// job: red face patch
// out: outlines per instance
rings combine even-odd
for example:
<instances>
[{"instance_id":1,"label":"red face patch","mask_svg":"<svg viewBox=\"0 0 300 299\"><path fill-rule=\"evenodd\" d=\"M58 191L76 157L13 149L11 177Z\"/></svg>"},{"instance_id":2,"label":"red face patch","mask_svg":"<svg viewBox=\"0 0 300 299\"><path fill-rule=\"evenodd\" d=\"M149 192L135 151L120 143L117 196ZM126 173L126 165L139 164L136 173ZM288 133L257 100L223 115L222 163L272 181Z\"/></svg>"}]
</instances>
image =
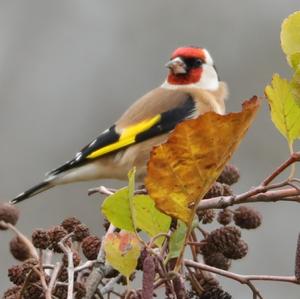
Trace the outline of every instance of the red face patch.
<instances>
[{"instance_id":1,"label":"red face patch","mask_svg":"<svg viewBox=\"0 0 300 299\"><path fill-rule=\"evenodd\" d=\"M177 75L176 75L171 72L169 74L167 78L168 83L175 85L181 85L197 83L200 80L203 69L199 68L197 69L190 70L187 74Z\"/></svg>"},{"instance_id":2,"label":"red face patch","mask_svg":"<svg viewBox=\"0 0 300 299\"><path fill-rule=\"evenodd\" d=\"M177 48L173 53L172 52L171 59L173 59L177 57L181 57L198 58L204 60L205 60L205 54L202 48L184 47L179 47L181 48Z\"/></svg>"}]
</instances>

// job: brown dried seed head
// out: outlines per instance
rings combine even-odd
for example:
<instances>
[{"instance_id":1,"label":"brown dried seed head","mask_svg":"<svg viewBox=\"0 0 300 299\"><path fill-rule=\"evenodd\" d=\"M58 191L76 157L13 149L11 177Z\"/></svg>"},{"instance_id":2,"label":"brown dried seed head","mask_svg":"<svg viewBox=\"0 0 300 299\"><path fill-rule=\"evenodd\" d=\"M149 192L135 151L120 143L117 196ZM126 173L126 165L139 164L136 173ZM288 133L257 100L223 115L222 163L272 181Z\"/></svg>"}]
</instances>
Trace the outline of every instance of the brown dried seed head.
<instances>
[{"instance_id":1,"label":"brown dried seed head","mask_svg":"<svg viewBox=\"0 0 300 299\"><path fill-rule=\"evenodd\" d=\"M74 217L68 217L70 218L66 218L61 224L62 227L69 233L73 232L76 226L81 224L81 221Z\"/></svg>"},{"instance_id":2,"label":"brown dried seed head","mask_svg":"<svg viewBox=\"0 0 300 299\"><path fill-rule=\"evenodd\" d=\"M20 292L20 290L23 288L20 286L14 286L8 289L4 292L3 297L2 299L15 299L19 298Z\"/></svg>"},{"instance_id":3,"label":"brown dried seed head","mask_svg":"<svg viewBox=\"0 0 300 299\"><path fill-rule=\"evenodd\" d=\"M86 294L86 289L83 283L77 282L74 283L75 299L80 299L84 298L84 297Z\"/></svg>"},{"instance_id":4,"label":"brown dried seed head","mask_svg":"<svg viewBox=\"0 0 300 299\"><path fill-rule=\"evenodd\" d=\"M247 255L248 251L248 246L246 242L242 240L239 240L239 241L230 247L226 248L226 251L223 252L224 256L231 259L240 259Z\"/></svg>"},{"instance_id":5,"label":"brown dried seed head","mask_svg":"<svg viewBox=\"0 0 300 299\"><path fill-rule=\"evenodd\" d=\"M227 258L220 252L216 252L209 255L203 255L204 261L207 265L215 267L220 269L227 270L229 269L231 265L231 261Z\"/></svg>"},{"instance_id":6,"label":"brown dried seed head","mask_svg":"<svg viewBox=\"0 0 300 299\"><path fill-rule=\"evenodd\" d=\"M74 267L78 266L80 264L81 260L81 258L78 252L76 251L71 252L73 253L73 263ZM67 266L68 266L68 256L66 255L64 255L62 259L64 265Z\"/></svg>"},{"instance_id":7,"label":"brown dried seed head","mask_svg":"<svg viewBox=\"0 0 300 299\"><path fill-rule=\"evenodd\" d=\"M33 258L29 258L31 259L28 259L22 264L10 267L8 270L8 276L9 278L14 284L19 285L23 284L23 283L29 274L30 276L30 280L28 281L35 282L39 280L39 276L33 271L33 267L37 266L38 265L38 261Z\"/></svg>"},{"instance_id":8,"label":"brown dried seed head","mask_svg":"<svg viewBox=\"0 0 300 299\"><path fill-rule=\"evenodd\" d=\"M55 226L49 230L50 244L50 250L51 248L54 252L61 253L63 252L59 245L59 242L67 235L67 231L61 226ZM71 244L70 243L70 241L68 239L67 245Z\"/></svg>"},{"instance_id":9,"label":"brown dried seed head","mask_svg":"<svg viewBox=\"0 0 300 299\"><path fill-rule=\"evenodd\" d=\"M68 287L64 285L57 285L54 290L53 293L54 296L58 298L65 299L67 298L68 294Z\"/></svg>"},{"instance_id":10,"label":"brown dried seed head","mask_svg":"<svg viewBox=\"0 0 300 299\"><path fill-rule=\"evenodd\" d=\"M15 284L16 285L21 285L25 281L26 275L24 274L22 265L15 265L17 266L13 266L8 269L8 276L11 282Z\"/></svg>"},{"instance_id":11,"label":"brown dried seed head","mask_svg":"<svg viewBox=\"0 0 300 299\"><path fill-rule=\"evenodd\" d=\"M217 221L221 224L225 226L226 225L230 224L232 220L232 212L230 210L226 209L222 210L218 213Z\"/></svg>"},{"instance_id":12,"label":"brown dried seed head","mask_svg":"<svg viewBox=\"0 0 300 299\"><path fill-rule=\"evenodd\" d=\"M202 295L198 298L201 299L232 299L232 296L228 293L222 290L222 289L218 287L215 287L208 289L202 293Z\"/></svg>"},{"instance_id":13,"label":"brown dried seed head","mask_svg":"<svg viewBox=\"0 0 300 299\"><path fill-rule=\"evenodd\" d=\"M204 199L212 198L215 197L222 196L224 191L224 188L222 184L218 182L215 182L211 187L209 191L208 191L204 197Z\"/></svg>"},{"instance_id":14,"label":"brown dried seed head","mask_svg":"<svg viewBox=\"0 0 300 299\"><path fill-rule=\"evenodd\" d=\"M42 282L36 282L28 284L25 288L22 293L23 296L21 297L24 299L41 299L45 298L45 296L42 284L40 283Z\"/></svg>"},{"instance_id":15,"label":"brown dried seed head","mask_svg":"<svg viewBox=\"0 0 300 299\"><path fill-rule=\"evenodd\" d=\"M214 219L216 213L215 212L213 209L209 209L205 210L200 210L197 214L200 222L201 220L203 224L205 224L212 223Z\"/></svg>"},{"instance_id":16,"label":"brown dried seed head","mask_svg":"<svg viewBox=\"0 0 300 299\"><path fill-rule=\"evenodd\" d=\"M3 221L10 224L14 225L17 223L19 216L20 213L18 208L15 206L8 203L0 203L0 222ZM6 230L7 228L3 226L2 227L0 223L0 230Z\"/></svg>"},{"instance_id":17,"label":"brown dried seed head","mask_svg":"<svg viewBox=\"0 0 300 299\"><path fill-rule=\"evenodd\" d=\"M209 255L213 253L214 252L220 252L224 254L225 256L224 252L227 252L231 248L240 240L241 234L240 230L238 228L231 226L225 226L227 227L222 227L213 231L206 237L204 246L201 248L204 255Z\"/></svg>"},{"instance_id":18,"label":"brown dried seed head","mask_svg":"<svg viewBox=\"0 0 300 299\"><path fill-rule=\"evenodd\" d=\"M29 249L22 239L17 236L15 236L10 242L9 247L10 245L10 251L14 258L20 261L23 261L31 257L31 254Z\"/></svg>"},{"instance_id":19,"label":"brown dried seed head","mask_svg":"<svg viewBox=\"0 0 300 299\"><path fill-rule=\"evenodd\" d=\"M101 245L101 241L98 237L94 235L90 235L84 239L83 240L81 244L83 253L88 260L92 260L96 259Z\"/></svg>"},{"instance_id":20,"label":"brown dried seed head","mask_svg":"<svg viewBox=\"0 0 300 299\"><path fill-rule=\"evenodd\" d=\"M74 240L80 242L85 238L90 235L89 228L84 224L79 224L81 225L77 225L74 229Z\"/></svg>"},{"instance_id":21,"label":"brown dried seed head","mask_svg":"<svg viewBox=\"0 0 300 299\"><path fill-rule=\"evenodd\" d=\"M240 176L238 168L232 165L226 165L221 174L217 180L218 182L223 183L229 185L231 185L235 183L239 180Z\"/></svg>"},{"instance_id":22,"label":"brown dried seed head","mask_svg":"<svg viewBox=\"0 0 300 299\"><path fill-rule=\"evenodd\" d=\"M32 242L35 247L39 249L47 249L50 245L50 238L49 233L47 230L41 229L36 229L32 234Z\"/></svg>"},{"instance_id":23,"label":"brown dried seed head","mask_svg":"<svg viewBox=\"0 0 300 299\"><path fill-rule=\"evenodd\" d=\"M235 210L233 219L236 225L242 228L247 229L254 229L261 225L262 217L260 213L256 210L252 208L244 206L241 206Z\"/></svg>"},{"instance_id":24,"label":"brown dried seed head","mask_svg":"<svg viewBox=\"0 0 300 299\"><path fill-rule=\"evenodd\" d=\"M67 281L68 279L68 272L66 267L62 267L59 272L57 277L58 281L63 282Z\"/></svg>"}]
</instances>

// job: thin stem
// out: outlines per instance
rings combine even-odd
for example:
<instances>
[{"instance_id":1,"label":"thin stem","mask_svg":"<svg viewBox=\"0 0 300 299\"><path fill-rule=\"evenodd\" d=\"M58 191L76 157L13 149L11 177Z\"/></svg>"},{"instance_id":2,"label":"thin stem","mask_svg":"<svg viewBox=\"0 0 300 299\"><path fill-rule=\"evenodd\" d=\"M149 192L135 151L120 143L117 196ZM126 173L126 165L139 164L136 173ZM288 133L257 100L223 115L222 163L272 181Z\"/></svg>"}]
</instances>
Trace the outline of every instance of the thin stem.
<instances>
[{"instance_id":1,"label":"thin stem","mask_svg":"<svg viewBox=\"0 0 300 299\"><path fill-rule=\"evenodd\" d=\"M272 174L265 179L261 184L262 186L266 186L269 184L278 176L288 167L296 162L300 161L300 152L292 152L290 158L283 163L276 169L274 170Z\"/></svg>"},{"instance_id":2,"label":"thin stem","mask_svg":"<svg viewBox=\"0 0 300 299\"><path fill-rule=\"evenodd\" d=\"M257 194L250 193L246 196L243 194L235 196L224 196L207 199L200 202L198 206L198 210L213 209L223 209L229 206L232 206L237 204L241 204L259 202L268 202L285 201L289 201L300 202L300 192L294 188L288 188L272 191L262 192L255 193Z\"/></svg>"},{"instance_id":3,"label":"thin stem","mask_svg":"<svg viewBox=\"0 0 300 299\"><path fill-rule=\"evenodd\" d=\"M290 174L288 178L290 180L295 176L296 168L296 166L294 162L291 166ZM288 143L291 156L293 155L294 151L293 146L293 142L290 142Z\"/></svg>"},{"instance_id":4,"label":"thin stem","mask_svg":"<svg viewBox=\"0 0 300 299\"><path fill-rule=\"evenodd\" d=\"M68 275L68 286L67 299L73 299L74 279L74 268L73 257L73 253L70 247L66 246L65 243L68 239L72 237L73 233L71 233L62 238L61 241L59 243L60 248L63 250L64 254L66 254L68 259L68 265L67 269Z\"/></svg>"},{"instance_id":5,"label":"thin stem","mask_svg":"<svg viewBox=\"0 0 300 299\"><path fill-rule=\"evenodd\" d=\"M228 271L217 268L200 263L190 260L184 260L184 264L188 267L190 267L197 268L223 276L237 281L243 284L246 284L250 288L253 293L254 298L258 297L262 299L262 297L258 291L254 286L251 281L269 281L286 282L296 284L300 284L300 283L299 279L298 281L295 276L283 276L261 275L243 275Z\"/></svg>"}]
</instances>

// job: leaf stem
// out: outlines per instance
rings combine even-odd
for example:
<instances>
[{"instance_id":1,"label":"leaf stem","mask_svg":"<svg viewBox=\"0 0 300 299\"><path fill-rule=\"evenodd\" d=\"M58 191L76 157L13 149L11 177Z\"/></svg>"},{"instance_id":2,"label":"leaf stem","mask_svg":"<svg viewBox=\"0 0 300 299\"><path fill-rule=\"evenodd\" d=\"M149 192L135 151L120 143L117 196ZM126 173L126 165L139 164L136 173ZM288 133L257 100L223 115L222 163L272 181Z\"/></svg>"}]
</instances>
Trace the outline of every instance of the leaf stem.
<instances>
[{"instance_id":1,"label":"leaf stem","mask_svg":"<svg viewBox=\"0 0 300 299\"><path fill-rule=\"evenodd\" d=\"M294 175L295 176L296 169L296 165L294 162L291 166L290 174L288 178L289 180L293 179ZM293 142L289 142L288 144L291 156L293 155L294 151L293 146Z\"/></svg>"}]
</instances>

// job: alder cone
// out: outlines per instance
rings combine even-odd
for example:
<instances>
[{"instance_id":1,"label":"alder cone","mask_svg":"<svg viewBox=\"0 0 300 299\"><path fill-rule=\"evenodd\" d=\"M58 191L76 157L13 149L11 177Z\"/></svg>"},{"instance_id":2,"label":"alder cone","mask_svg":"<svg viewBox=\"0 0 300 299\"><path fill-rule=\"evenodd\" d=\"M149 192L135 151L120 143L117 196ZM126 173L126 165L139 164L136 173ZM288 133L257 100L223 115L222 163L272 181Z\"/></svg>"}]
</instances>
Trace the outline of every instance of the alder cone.
<instances>
[{"instance_id":1,"label":"alder cone","mask_svg":"<svg viewBox=\"0 0 300 299\"><path fill-rule=\"evenodd\" d=\"M41 282L34 282L36 283L31 283L23 290L22 294L22 298L25 299L44 299L45 297L45 296Z\"/></svg>"},{"instance_id":2,"label":"alder cone","mask_svg":"<svg viewBox=\"0 0 300 299\"><path fill-rule=\"evenodd\" d=\"M101 245L101 241L98 237L94 235L91 235L82 240L82 245L81 243L83 253L88 260L92 260L96 259Z\"/></svg>"},{"instance_id":3,"label":"alder cone","mask_svg":"<svg viewBox=\"0 0 300 299\"><path fill-rule=\"evenodd\" d=\"M224 253L219 252L215 252L209 255L203 255L204 261L207 265L215 267L220 269L227 270L229 269L231 265L231 261L222 254Z\"/></svg>"},{"instance_id":4,"label":"alder cone","mask_svg":"<svg viewBox=\"0 0 300 299\"><path fill-rule=\"evenodd\" d=\"M55 226L49 230L50 242L50 249L57 253L61 253L63 252L59 245L59 243L68 233L62 226L58 225L59 226ZM67 244L70 243L68 240Z\"/></svg>"},{"instance_id":5,"label":"alder cone","mask_svg":"<svg viewBox=\"0 0 300 299\"><path fill-rule=\"evenodd\" d=\"M73 232L76 226L82 224L80 223L82 222L75 217L71 217L64 219L62 223L61 224L62 227L69 233Z\"/></svg>"},{"instance_id":6,"label":"alder cone","mask_svg":"<svg viewBox=\"0 0 300 299\"><path fill-rule=\"evenodd\" d=\"M20 291L23 288L20 286L14 286L8 289L4 292L3 297L2 299L17 299L19 297Z\"/></svg>"},{"instance_id":7,"label":"alder cone","mask_svg":"<svg viewBox=\"0 0 300 299\"><path fill-rule=\"evenodd\" d=\"M256 210L252 208L244 206L240 206L235 210L234 214L233 219L236 225L242 228L247 229L254 229L261 225L262 217L260 213Z\"/></svg>"},{"instance_id":8,"label":"alder cone","mask_svg":"<svg viewBox=\"0 0 300 299\"><path fill-rule=\"evenodd\" d=\"M17 266L13 266L8 269L8 276L11 282L15 284L16 285L20 285L24 282L26 277L26 273L23 270L23 266L21 265L15 265Z\"/></svg>"},{"instance_id":9,"label":"alder cone","mask_svg":"<svg viewBox=\"0 0 300 299\"><path fill-rule=\"evenodd\" d=\"M232 250L232 247L235 247L237 242L240 240L241 234L240 230L238 228L231 226L225 226L227 227L222 227L213 231L209 234L205 240L205 244L203 245L202 250L203 254L208 256L214 252L221 252L227 257L224 253L228 252Z\"/></svg>"},{"instance_id":10,"label":"alder cone","mask_svg":"<svg viewBox=\"0 0 300 299\"><path fill-rule=\"evenodd\" d=\"M80 242L85 238L90 235L89 228L84 224L81 224L77 225L74 229L74 237L73 235L74 240Z\"/></svg>"},{"instance_id":11,"label":"alder cone","mask_svg":"<svg viewBox=\"0 0 300 299\"><path fill-rule=\"evenodd\" d=\"M222 289L218 287L214 287L205 291L199 298L200 299L232 299L232 296L228 293L222 290Z\"/></svg>"},{"instance_id":12,"label":"alder cone","mask_svg":"<svg viewBox=\"0 0 300 299\"><path fill-rule=\"evenodd\" d=\"M215 213L216 214L214 210L212 209L208 209L206 210L200 210L197 214L200 222L201 220L203 224L205 224L212 223L215 217Z\"/></svg>"},{"instance_id":13,"label":"alder cone","mask_svg":"<svg viewBox=\"0 0 300 299\"><path fill-rule=\"evenodd\" d=\"M32 234L32 242L35 247L39 249L47 249L50 245L50 237L48 231L43 229L36 229Z\"/></svg>"},{"instance_id":14,"label":"alder cone","mask_svg":"<svg viewBox=\"0 0 300 299\"><path fill-rule=\"evenodd\" d=\"M218 178L217 181L224 184L231 185L239 181L240 175L238 168L233 165L228 164L228 165L225 166L221 174Z\"/></svg>"},{"instance_id":15,"label":"alder cone","mask_svg":"<svg viewBox=\"0 0 300 299\"><path fill-rule=\"evenodd\" d=\"M248 246L246 242L242 240L239 240L235 245L227 248L227 250L223 252L224 256L231 259L240 259L247 255L248 251Z\"/></svg>"},{"instance_id":16,"label":"alder cone","mask_svg":"<svg viewBox=\"0 0 300 299\"><path fill-rule=\"evenodd\" d=\"M221 211L218 214L217 220L218 222L219 223L225 226L231 223L233 217L231 211L227 210L229 209L225 209Z\"/></svg>"}]
</instances>

